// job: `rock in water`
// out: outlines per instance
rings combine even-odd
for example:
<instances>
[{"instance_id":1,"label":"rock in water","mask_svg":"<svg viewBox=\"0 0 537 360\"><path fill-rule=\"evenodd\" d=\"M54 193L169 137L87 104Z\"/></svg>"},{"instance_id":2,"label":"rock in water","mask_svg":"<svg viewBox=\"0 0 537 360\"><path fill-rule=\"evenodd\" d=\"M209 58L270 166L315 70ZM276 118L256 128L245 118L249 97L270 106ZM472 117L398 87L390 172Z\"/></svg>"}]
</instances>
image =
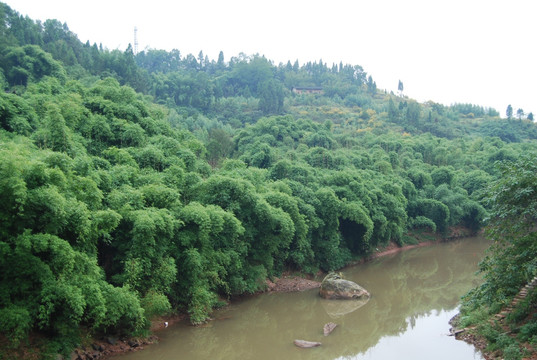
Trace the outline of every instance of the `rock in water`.
<instances>
[{"instance_id":1,"label":"rock in water","mask_svg":"<svg viewBox=\"0 0 537 360\"><path fill-rule=\"evenodd\" d=\"M325 336L329 335L337 326L337 324L330 322L326 324L325 324L323 329L324 335Z\"/></svg>"},{"instance_id":2,"label":"rock in water","mask_svg":"<svg viewBox=\"0 0 537 360\"><path fill-rule=\"evenodd\" d=\"M322 344L319 342L315 342L303 340L294 340L294 344L299 347L304 348L310 348L319 346Z\"/></svg>"},{"instance_id":3,"label":"rock in water","mask_svg":"<svg viewBox=\"0 0 537 360\"><path fill-rule=\"evenodd\" d=\"M357 284L351 281L343 279L341 273L330 272L323 280L321 284L319 293L322 298L329 299L360 299L369 298L370 296L369 292Z\"/></svg>"}]
</instances>

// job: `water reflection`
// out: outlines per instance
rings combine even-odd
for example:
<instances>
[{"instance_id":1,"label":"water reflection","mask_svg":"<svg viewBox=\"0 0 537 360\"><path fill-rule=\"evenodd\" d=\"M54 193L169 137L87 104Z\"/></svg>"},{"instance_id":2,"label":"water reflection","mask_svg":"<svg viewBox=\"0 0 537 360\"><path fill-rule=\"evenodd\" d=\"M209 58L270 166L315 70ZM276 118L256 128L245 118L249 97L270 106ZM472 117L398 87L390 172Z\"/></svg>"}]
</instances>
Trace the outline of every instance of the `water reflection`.
<instances>
[{"instance_id":1,"label":"water reflection","mask_svg":"<svg viewBox=\"0 0 537 360\"><path fill-rule=\"evenodd\" d=\"M365 298L349 300L333 300L321 299L321 303L324 309L329 316L333 319L337 319L343 316L355 311L366 304L369 300L369 297Z\"/></svg>"},{"instance_id":2,"label":"water reflection","mask_svg":"<svg viewBox=\"0 0 537 360\"><path fill-rule=\"evenodd\" d=\"M317 290L294 293L270 294L246 299L214 314L216 320L203 327L195 327L183 324L172 327L159 334L161 341L160 345L148 347L145 351L126 355L124 359L260 359L381 359L394 358L385 353L375 351L397 343L399 355L418 346L422 334L412 335L414 329L434 335L436 340L427 339L427 346L422 344L423 349L450 340L446 351L451 359L474 359L474 351L472 347L446 336L449 326L445 317L454 314L460 296L478 283L474 273L487 245L484 240L480 238L416 249L375 260L370 263L347 269L343 273L347 279L354 281L368 290L373 295L368 303L360 304L354 309L331 304L319 297ZM322 346L314 349L301 349L293 345L294 338L322 342ZM323 336L323 324L333 321L339 325L330 336ZM425 352L421 359L438 358L435 354ZM417 339L417 343L407 340L408 336ZM406 339L402 343L394 339Z\"/></svg>"}]
</instances>

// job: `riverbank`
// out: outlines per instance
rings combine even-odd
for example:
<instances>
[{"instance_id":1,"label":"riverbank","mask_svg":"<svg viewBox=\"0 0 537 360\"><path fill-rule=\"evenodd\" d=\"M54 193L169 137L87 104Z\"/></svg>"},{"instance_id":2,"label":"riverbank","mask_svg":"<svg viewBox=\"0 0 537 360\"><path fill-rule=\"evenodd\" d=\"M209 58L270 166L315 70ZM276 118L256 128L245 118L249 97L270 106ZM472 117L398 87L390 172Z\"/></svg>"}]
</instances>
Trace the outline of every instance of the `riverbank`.
<instances>
[{"instance_id":1,"label":"riverbank","mask_svg":"<svg viewBox=\"0 0 537 360\"><path fill-rule=\"evenodd\" d=\"M168 316L164 316L153 319L150 330L151 336L144 338L124 338L104 337L91 339L87 338L85 343L64 359L80 360L93 359L108 359L122 354L141 350L154 343L158 343L159 339L159 333L169 330L167 328L178 322L188 321L188 316L185 314L176 314ZM427 232L421 232L416 234L412 234L416 244L405 245L401 247L394 243L390 243L385 247L377 249L374 253L367 257L357 260L347 266L354 266L358 264L367 262L380 257L392 255L398 252L405 251L419 247L429 246L440 242L447 241L462 237L469 236L470 234L460 229L454 229L446 239ZM296 273L287 273L278 278L267 280L266 292L285 292L304 291L310 289L318 288L320 284L319 280L323 278L325 274L320 272L313 275L307 275ZM55 359L63 359L56 355ZM14 356L13 359L21 357ZM33 357L36 359L40 357Z\"/></svg>"},{"instance_id":2,"label":"riverbank","mask_svg":"<svg viewBox=\"0 0 537 360\"><path fill-rule=\"evenodd\" d=\"M474 346L478 350L480 351L483 357L487 360L494 359L491 354L486 351L487 342L485 338L477 335L473 330L469 329L460 329L460 313L457 313L454 317L450 319L449 323L452 327L450 330L452 336L454 336L457 340L462 341Z\"/></svg>"},{"instance_id":3,"label":"riverbank","mask_svg":"<svg viewBox=\"0 0 537 360\"><path fill-rule=\"evenodd\" d=\"M510 336L514 341L522 328L529 321L533 321L537 313L537 309L531 307L525 317L526 321L518 322L516 325L507 321L512 313L518 311L517 307L519 303L523 303L529 292L533 292L537 284L537 276L534 279L521 289L517 295L512 299L510 304L506 306L499 312L488 317L484 323L479 324L466 328L460 329L460 313L453 317L449 322L452 327L451 331L455 336L457 340L461 340L474 346L482 352L484 359L502 359L504 356L502 349L490 350L489 342L485 336L483 330L479 330L480 327L489 326L493 327L501 333ZM521 343L517 342L524 360L537 360L537 349L532 342L525 342Z\"/></svg>"},{"instance_id":4,"label":"riverbank","mask_svg":"<svg viewBox=\"0 0 537 360\"><path fill-rule=\"evenodd\" d=\"M321 283L320 281L314 280L312 276L284 274L281 278L266 279L267 288L266 292L284 292L303 291L320 287ZM402 247L392 242L387 246L369 256L353 262L347 265L346 268L358 265L372 260L381 257L416 248L428 246L439 243L441 240L436 240L432 241L427 241L416 244L402 246ZM322 278L325 274L320 272L314 277L318 279Z\"/></svg>"},{"instance_id":5,"label":"riverbank","mask_svg":"<svg viewBox=\"0 0 537 360\"><path fill-rule=\"evenodd\" d=\"M468 229L461 227L451 227L448 235L444 237L435 233L427 232L413 232L406 235L417 243L400 246L394 242L390 242L387 246L378 249L373 253L368 256L347 264L345 268L356 266L380 257L386 256L416 248L434 245L441 242L452 241L461 238L469 237L475 235ZM319 271L315 276L300 274L301 275L283 274L281 278L266 279L267 292L284 292L303 291L320 287L321 282L314 279L321 279L325 274Z\"/></svg>"},{"instance_id":6,"label":"riverbank","mask_svg":"<svg viewBox=\"0 0 537 360\"><path fill-rule=\"evenodd\" d=\"M421 247L429 246L443 242L450 241L461 238L472 236L469 230L462 228L452 228L447 236L442 237L437 234L423 231L407 235L417 243L400 246L393 242L384 247L378 249L373 253L368 256L355 261L344 267L347 268L371 261L379 257L388 256L401 252ZM321 272L314 274L305 274L288 272L279 277L266 280L266 290L255 295L254 296L268 292L274 293L304 291L320 287L320 280L324 277L325 273ZM153 320L151 330L158 343L158 333L166 330L164 323L168 321L168 327L177 322L188 321L188 316L184 314L173 315L175 316L161 317ZM123 344L124 351L116 346L114 349L107 349L110 353L104 358L108 358L125 352L129 352L141 350L144 346L132 348L127 347Z\"/></svg>"}]
</instances>

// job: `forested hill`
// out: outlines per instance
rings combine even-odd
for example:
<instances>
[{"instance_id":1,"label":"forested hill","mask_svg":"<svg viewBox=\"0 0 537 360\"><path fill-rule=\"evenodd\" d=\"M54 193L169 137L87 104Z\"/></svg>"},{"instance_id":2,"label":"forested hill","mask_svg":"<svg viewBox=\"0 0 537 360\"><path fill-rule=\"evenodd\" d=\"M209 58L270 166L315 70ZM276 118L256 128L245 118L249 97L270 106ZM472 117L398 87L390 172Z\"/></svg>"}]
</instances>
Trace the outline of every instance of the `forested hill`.
<instances>
[{"instance_id":1,"label":"forested hill","mask_svg":"<svg viewBox=\"0 0 537 360\"><path fill-rule=\"evenodd\" d=\"M537 128L529 119L501 119L496 111L469 104L446 106L430 102L423 105L404 96L378 90L374 81L360 66L318 62L275 64L261 56L238 56L226 61L222 53L217 60L151 49L135 55L130 47L124 52L81 43L66 25L50 19L41 24L0 3L0 145L0 343L15 347L26 344L29 334L40 333L47 339L45 353L67 352L87 335L107 333L141 334L147 331L149 318L176 310L187 311L193 323L203 322L214 307L231 296L263 290L266 278L290 269L311 273L336 269L393 241L400 244L416 241L412 234L425 230L448 236L451 226L464 226L476 232L483 224L488 208L482 200L488 185L502 175L496 165L536 151ZM302 87L318 93L296 93Z\"/></svg>"}]
</instances>

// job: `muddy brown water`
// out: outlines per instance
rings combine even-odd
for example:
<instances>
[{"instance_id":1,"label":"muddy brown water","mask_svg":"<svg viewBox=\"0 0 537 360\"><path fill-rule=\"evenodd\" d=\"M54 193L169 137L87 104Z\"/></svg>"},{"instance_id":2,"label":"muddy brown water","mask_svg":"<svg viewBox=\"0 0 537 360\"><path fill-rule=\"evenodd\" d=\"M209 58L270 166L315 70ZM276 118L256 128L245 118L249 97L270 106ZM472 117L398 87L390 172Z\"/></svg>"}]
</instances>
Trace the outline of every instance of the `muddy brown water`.
<instances>
[{"instance_id":1,"label":"muddy brown water","mask_svg":"<svg viewBox=\"0 0 537 360\"><path fill-rule=\"evenodd\" d=\"M185 323L176 324L158 333L160 342L141 351L115 357L114 360L209 359L254 359L258 360L309 359L436 359L483 359L480 353L472 346L448 336L450 326L447 321L456 314L460 297L481 281L475 273L489 243L480 236L426 247L417 248L376 259L368 263L345 269L343 273L345 277L365 287L372 295L371 299L365 304L334 300L330 301L321 299L317 289L292 293L269 293L244 299L214 313L214 320L203 326L191 326ZM292 343L296 339L321 342L322 346L306 349L298 348ZM328 336L323 336L323 325L329 322L337 323L337 328Z\"/></svg>"}]
</instances>

